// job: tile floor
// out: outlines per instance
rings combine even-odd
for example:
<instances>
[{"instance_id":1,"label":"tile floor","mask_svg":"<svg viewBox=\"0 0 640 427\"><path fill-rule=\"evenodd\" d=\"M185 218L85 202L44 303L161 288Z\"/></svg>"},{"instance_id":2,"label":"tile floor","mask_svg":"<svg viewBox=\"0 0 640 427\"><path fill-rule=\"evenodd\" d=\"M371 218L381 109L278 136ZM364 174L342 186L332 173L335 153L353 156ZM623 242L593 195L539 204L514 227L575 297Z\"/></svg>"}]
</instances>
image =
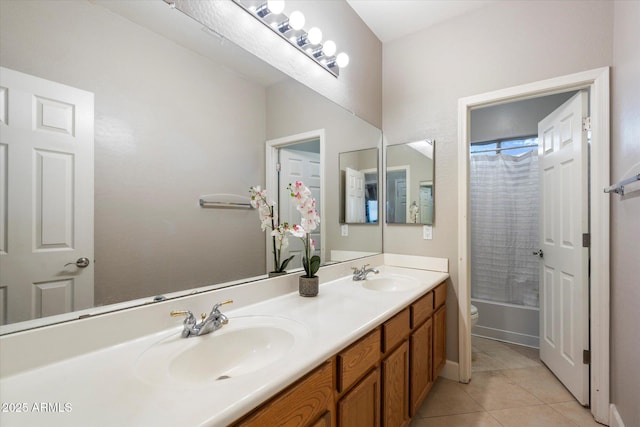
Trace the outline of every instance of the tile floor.
<instances>
[{"instance_id":1,"label":"tile floor","mask_svg":"<svg viewBox=\"0 0 640 427\"><path fill-rule=\"evenodd\" d=\"M472 351L474 359L472 365L472 381L467 385L441 378L437 380L418 413L411 422L411 427L590 427L602 426L593 420L589 410L581 406L547 368L540 362L537 349L530 348L472 336Z\"/></svg>"}]
</instances>

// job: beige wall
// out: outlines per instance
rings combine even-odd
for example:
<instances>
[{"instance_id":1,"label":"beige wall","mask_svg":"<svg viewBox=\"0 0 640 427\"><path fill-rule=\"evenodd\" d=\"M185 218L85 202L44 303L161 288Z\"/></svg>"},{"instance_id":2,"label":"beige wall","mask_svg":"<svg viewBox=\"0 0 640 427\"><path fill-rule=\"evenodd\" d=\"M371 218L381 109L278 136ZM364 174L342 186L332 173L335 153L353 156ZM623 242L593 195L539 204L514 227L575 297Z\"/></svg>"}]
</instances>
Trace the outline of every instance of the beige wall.
<instances>
[{"instance_id":1,"label":"beige wall","mask_svg":"<svg viewBox=\"0 0 640 427\"><path fill-rule=\"evenodd\" d=\"M537 126L540 121L572 96L576 92L569 92L513 102L472 110L470 114L470 142L485 142L500 139L525 137L537 134L538 130Z\"/></svg>"},{"instance_id":2,"label":"beige wall","mask_svg":"<svg viewBox=\"0 0 640 427\"><path fill-rule=\"evenodd\" d=\"M640 369L637 364L640 351L640 331L638 317L640 297L640 184L628 185L627 190L636 189L623 198L615 194L611 196L611 400L616 406L625 426L640 426ZM611 182L615 183L640 172L640 1L616 1L615 6L612 80L611 153Z\"/></svg>"},{"instance_id":3,"label":"beige wall","mask_svg":"<svg viewBox=\"0 0 640 427\"><path fill-rule=\"evenodd\" d=\"M358 224L349 225L349 237L342 237L340 233L339 214L339 153L343 152L375 147L379 149L382 143L381 131L370 124L354 116L349 112L297 82L287 81L270 87L267 91L267 109L269 118L267 122L267 139L274 139L293 135L318 129L324 129L326 141L325 164L325 213L321 220L326 233L325 253L328 259L332 250L374 252L382 252L382 225ZM322 262L330 261L326 259Z\"/></svg>"},{"instance_id":4,"label":"beige wall","mask_svg":"<svg viewBox=\"0 0 640 427\"><path fill-rule=\"evenodd\" d=\"M4 66L95 93L95 298L98 305L144 297L262 274L266 271L264 245L249 245L245 242L264 240L255 211L203 209L196 204L200 195L216 193L248 194L249 186L260 183L264 175L265 89L250 82L198 55L101 7L88 2L36 1L3 1L0 16L0 63Z\"/></svg>"},{"instance_id":5,"label":"beige wall","mask_svg":"<svg viewBox=\"0 0 640 427\"><path fill-rule=\"evenodd\" d=\"M451 277L448 288L447 358L457 361L457 251L457 102L459 98L544 79L609 65L612 61L613 3L606 1L549 2L518 1L514 2L500 2L450 20L426 30L383 45L383 127L386 143L393 144L427 138L436 139L436 210L433 240L422 240L421 229L412 227L384 227L384 252L446 257L450 260Z\"/></svg>"},{"instance_id":6,"label":"beige wall","mask_svg":"<svg viewBox=\"0 0 640 427\"><path fill-rule=\"evenodd\" d=\"M336 78L305 56L292 46L283 45L280 37L275 34L231 1L175 0L177 8L185 11L218 31L227 38L303 84L332 100L380 129L382 125L382 97L381 92L382 44L344 0L325 1L309 0L287 0L284 13L288 15L295 10L303 12L306 18L305 29L317 26L323 31L324 39L331 39L337 44L338 52L345 51L350 57L350 65Z\"/></svg>"}]
</instances>

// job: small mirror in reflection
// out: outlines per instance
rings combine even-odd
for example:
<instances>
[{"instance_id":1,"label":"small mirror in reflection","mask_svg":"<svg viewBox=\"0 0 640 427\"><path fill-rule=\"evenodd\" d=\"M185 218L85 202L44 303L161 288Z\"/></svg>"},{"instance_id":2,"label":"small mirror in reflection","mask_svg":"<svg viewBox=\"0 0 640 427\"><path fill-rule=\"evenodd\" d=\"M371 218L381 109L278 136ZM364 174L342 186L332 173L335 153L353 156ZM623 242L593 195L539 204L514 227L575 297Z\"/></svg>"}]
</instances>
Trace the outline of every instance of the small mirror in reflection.
<instances>
[{"instance_id":1,"label":"small mirror in reflection","mask_svg":"<svg viewBox=\"0 0 640 427\"><path fill-rule=\"evenodd\" d=\"M427 139L403 144L388 146L386 152L386 186L387 190L386 209L386 222L394 224L434 224L434 176L435 154L435 141Z\"/></svg>"},{"instance_id":2,"label":"small mirror in reflection","mask_svg":"<svg viewBox=\"0 0 640 427\"><path fill-rule=\"evenodd\" d=\"M339 153L340 193L340 223L355 224L378 224L378 150L373 148L362 150Z\"/></svg>"}]
</instances>

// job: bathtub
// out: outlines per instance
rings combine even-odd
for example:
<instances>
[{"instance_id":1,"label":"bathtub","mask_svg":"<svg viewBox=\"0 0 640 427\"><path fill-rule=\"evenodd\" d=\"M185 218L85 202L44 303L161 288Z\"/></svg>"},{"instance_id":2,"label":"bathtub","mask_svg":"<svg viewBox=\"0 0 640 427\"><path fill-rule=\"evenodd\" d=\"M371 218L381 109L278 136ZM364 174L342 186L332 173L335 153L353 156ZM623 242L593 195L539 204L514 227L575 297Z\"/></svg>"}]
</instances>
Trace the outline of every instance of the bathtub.
<instances>
[{"instance_id":1,"label":"bathtub","mask_svg":"<svg viewBox=\"0 0 640 427\"><path fill-rule=\"evenodd\" d=\"M472 298L470 303L478 308L479 319L477 324L472 329L472 335L513 343L530 347L539 348L539 308L484 300L480 299Z\"/></svg>"}]
</instances>

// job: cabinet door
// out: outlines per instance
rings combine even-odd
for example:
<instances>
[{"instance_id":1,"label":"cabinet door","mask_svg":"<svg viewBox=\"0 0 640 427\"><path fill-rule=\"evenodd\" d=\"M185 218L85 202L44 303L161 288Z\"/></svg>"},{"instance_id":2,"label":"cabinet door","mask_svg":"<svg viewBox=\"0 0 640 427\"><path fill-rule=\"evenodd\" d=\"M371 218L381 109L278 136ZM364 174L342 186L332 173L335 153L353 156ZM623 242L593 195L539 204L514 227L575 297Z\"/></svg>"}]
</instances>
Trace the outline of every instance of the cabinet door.
<instances>
[{"instance_id":1,"label":"cabinet door","mask_svg":"<svg viewBox=\"0 0 640 427\"><path fill-rule=\"evenodd\" d=\"M338 427L380 427L380 380L379 369L375 369L366 376L338 402Z\"/></svg>"},{"instance_id":2,"label":"cabinet door","mask_svg":"<svg viewBox=\"0 0 640 427\"><path fill-rule=\"evenodd\" d=\"M433 383L433 321L430 317L425 323L414 331L410 338L410 376L411 382L410 399L411 401L410 414L413 418L417 413L423 401L430 389Z\"/></svg>"},{"instance_id":3,"label":"cabinet door","mask_svg":"<svg viewBox=\"0 0 640 427\"><path fill-rule=\"evenodd\" d=\"M407 426L410 420L409 415L409 343L405 340L396 350L383 360L382 365L382 379L383 388L382 419L384 427L394 427Z\"/></svg>"},{"instance_id":4,"label":"cabinet door","mask_svg":"<svg viewBox=\"0 0 640 427\"><path fill-rule=\"evenodd\" d=\"M437 378L438 374L444 366L446 361L446 306L443 306L436 311L433 317L434 338L433 343L433 379Z\"/></svg>"}]
</instances>

